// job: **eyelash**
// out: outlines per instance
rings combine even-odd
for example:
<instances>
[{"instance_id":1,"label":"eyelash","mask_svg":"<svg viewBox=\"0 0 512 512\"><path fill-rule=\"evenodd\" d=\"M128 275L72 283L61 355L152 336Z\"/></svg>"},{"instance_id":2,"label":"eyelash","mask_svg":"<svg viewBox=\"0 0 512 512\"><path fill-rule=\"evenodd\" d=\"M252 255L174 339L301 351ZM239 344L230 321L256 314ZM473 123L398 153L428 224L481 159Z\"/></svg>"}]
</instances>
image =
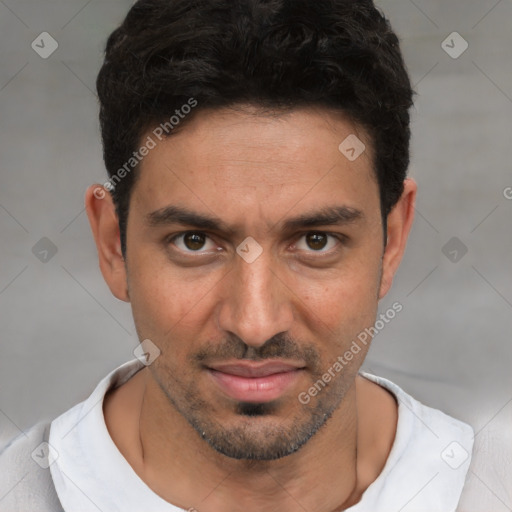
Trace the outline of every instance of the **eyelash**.
<instances>
[{"instance_id":1,"label":"eyelash","mask_svg":"<svg viewBox=\"0 0 512 512\"><path fill-rule=\"evenodd\" d=\"M327 251L317 251L311 250L306 252L316 255L329 255L338 251L339 251L341 245L343 245L347 238L344 234L339 234L322 231L308 231L300 234L300 235L296 240L293 245L296 245L299 240L310 234L326 235L339 241L336 247ZM166 238L166 244L174 244L175 240L190 234L197 234L204 235L208 239L212 240L212 238L202 231L185 231ZM197 251L185 251L180 249L176 249L181 253L187 255L203 255L208 253Z\"/></svg>"}]
</instances>

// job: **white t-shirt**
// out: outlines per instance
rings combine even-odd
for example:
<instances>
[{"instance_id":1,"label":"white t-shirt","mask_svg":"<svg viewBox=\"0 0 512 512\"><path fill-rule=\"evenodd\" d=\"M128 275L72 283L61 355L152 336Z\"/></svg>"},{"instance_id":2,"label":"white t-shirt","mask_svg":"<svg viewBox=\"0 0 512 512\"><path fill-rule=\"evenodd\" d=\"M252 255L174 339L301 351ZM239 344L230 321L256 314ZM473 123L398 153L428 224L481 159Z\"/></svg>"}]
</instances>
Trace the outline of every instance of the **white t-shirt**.
<instances>
[{"instance_id":1,"label":"white t-shirt","mask_svg":"<svg viewBox=\"0 0 512 512\"><path fill-rule=\"evenodd\" d=\"M390 454L381 474L365 491L360 502L346 510L354 512L455 512L461 495L473 451L473 430L470 426L439 411L421 404L389 380L362 372L362 376L389 390L399 403L397 431ZM121 385L145 366L140 360L135 359L121 365L102 379L89 397L54 420L51 425L49 444L56 453L50 469L58 496L66 512L89 512L94 509L106 512L179 512L183 510L167 502L149 488L135 472L114 443L105 424L102 405L107 389Z\"/></svg>"}]
</instances>

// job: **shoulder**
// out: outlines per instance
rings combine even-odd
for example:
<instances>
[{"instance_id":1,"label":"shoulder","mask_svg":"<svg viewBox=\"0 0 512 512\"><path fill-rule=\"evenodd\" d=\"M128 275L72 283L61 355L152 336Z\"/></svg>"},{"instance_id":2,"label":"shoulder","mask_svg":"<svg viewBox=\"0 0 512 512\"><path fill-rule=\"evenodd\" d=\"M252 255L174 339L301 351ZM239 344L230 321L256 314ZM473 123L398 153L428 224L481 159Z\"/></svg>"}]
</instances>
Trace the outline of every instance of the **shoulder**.
<instances>
[{"instance_id":1,"label":"shoulder","mask_svg":"<svg viewBox=\"0 0 512 512\"><path fill-rule=\"evenodd\" d=\"M31 510L41 512L64 512L56 493L49 467L56 455L48 443L51 421L44 420L36 424L26 431L21 433L0 447L0 473L2 477L0 481L0 511L19 512Z\"/></svg>"},{"instance_id":2,"label":"shoulder","mask_svg":"<svg viewBox=\"0 0 512 512\"><path fill-rule=\"evenodd\" d=\"M430 512L434 510L456 510L467 478L473 450L474 432L471 426L436 409L428 406L415 399L396 384L384 378L369 374L361 371L361 375L389 391L395 398L398 404L398 419L395 439L384 468L379 476L367 491L367 499L373 499L386 504L388 509L393 505L400 503L410 503L417 512ZM418 489L423 489L417 497Z\"/></svg>"},{"instance_id":3,"label":"shoulder","mask_svg":"<svg viewBox=\"0 0 512 512\"><path fill-rule=\"evenodd\" d=\"M360 375L384 388L393 395L397 402L399 407L399 415L401 415L403 420L407 419L408 430L417 435L430 433L433 437L438 439L449 436L456 440L460 438L465 440L471 439L470 448L472 447L474 434L473 428L468 424L447 414L439 409L431 407L421 402L410 395L399 386L393 382L385 378L370 374L366 372L360 372ZM399 425L405 430L405 425ZM404 420L400 423L406 423Z\"/></svg>"}]
</instances>

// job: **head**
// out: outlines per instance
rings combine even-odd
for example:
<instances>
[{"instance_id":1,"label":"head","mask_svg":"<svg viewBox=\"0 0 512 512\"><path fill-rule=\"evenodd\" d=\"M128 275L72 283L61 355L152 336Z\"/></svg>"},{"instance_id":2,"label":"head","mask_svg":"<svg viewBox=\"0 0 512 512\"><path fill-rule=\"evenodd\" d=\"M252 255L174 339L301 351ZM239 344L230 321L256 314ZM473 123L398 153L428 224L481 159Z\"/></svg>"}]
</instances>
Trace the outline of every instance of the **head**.
<instances>
[{"instance_id":1,"label":"head","mask_svg":"<svg viewBox=\"0 0 512 512\"><path fill-rule=\"evenodd\" d=\"M413 217L415 183L405 177L409 161L409 111L413 95L395 33L371 1L311 0L143 0L136 2L119 28L108 39L105 62L97 78L104 156L109 178L107 193L91 186L86 201L104 278L115 296L131 304L139 340L149 339L161 352L148 369L169 403L217 452L239 459L274 459L289 455L305 444L327 421L344 400L370 345L362 342L353 358L306 403L297 398L324 375L367 327L374 325L379 300L387 293L402 256ZM282 360L299 369L278 395L258 400L227 393L215 370L225 362Z\"/></svg>"}]
</instances>

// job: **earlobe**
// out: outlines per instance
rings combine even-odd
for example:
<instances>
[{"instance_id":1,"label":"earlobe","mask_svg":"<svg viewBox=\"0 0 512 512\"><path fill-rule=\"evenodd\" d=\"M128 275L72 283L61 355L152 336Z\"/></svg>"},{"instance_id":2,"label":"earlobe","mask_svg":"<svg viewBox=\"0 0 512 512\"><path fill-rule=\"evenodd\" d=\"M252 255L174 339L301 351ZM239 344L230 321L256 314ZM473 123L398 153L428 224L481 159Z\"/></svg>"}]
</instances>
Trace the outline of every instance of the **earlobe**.
<instances>
[{"instance_id":1,"label":"earlobe","mask_svg":"<svg viewBox=\"0 0 512 512\"><path fill-rule=\"evenodd\" d=\"M379 296L379 300L385 296L391 287L393 279L405 251L407 239L411 229L414 217L414 211L417 189L417 183L411 178L404 179L404 190L399 200L388 215L387 224L387 244L384 251Z\"/></svg>"},{"instance_id":2,"label":"earlobe","mask_svg":"<svg viewBox=\"0 0 512 512\"><path fill-rule=\"evenodd\" d=\"M102 274L113 295L120 300L130 302L127 290L126 270L125 263L121 250L119 225L114 203L110 193L100 185L92 185L86 190L85 205L87 214L98 252L99 264Z\"/></svg>"}]
</instances>

